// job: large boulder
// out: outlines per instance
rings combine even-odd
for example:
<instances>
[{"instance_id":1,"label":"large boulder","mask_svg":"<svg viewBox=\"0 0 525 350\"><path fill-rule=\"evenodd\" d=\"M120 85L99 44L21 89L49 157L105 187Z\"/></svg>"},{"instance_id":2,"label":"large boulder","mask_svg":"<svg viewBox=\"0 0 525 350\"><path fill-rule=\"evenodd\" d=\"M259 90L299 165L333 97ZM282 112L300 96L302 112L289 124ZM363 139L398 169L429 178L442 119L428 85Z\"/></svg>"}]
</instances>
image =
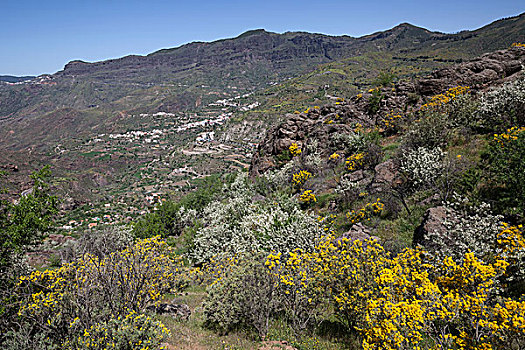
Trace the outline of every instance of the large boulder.
<instances>
[{"instance_id":1,"label":"large boulder","mask_svg":"<svg viewBox=\"0 0 525 350\"><path fill-rule=\"evenodd\" d=\"M420 245L426 247L432 246L432 242L428 238L430 233L437 233L443 235L446 233L446 228L443 223L447 216L447 212L445 206L439 206L437 207L429 208L425 213L422 222L416 229L413 236L413 245L416 246Z\"/></svg>"},{"instance_id":2,"label":"large boulder","mask_svg":"<svg viewBox=\"0 0 525 350\"><path fill-rule=\"evenodd\" d=\"M400 183L401 181L398 170L393 160L390 159L377 165L374 170L375 174L371 187L372 192L375 193L383 192L393 185Z\"/></svg>"},{"instance_id":3,"label":"large boulder","mask_svg":"<svg viewBox=\"0 0 525 350\"><path fill-rule=\"evenodd\" d=\"M184 304L180 304L170 303L172 304L165 303L161 303L163 304L148 306L146 309L151 312L158 314L167 314L176 319L181 320L188 320L191 315L191 310L188 305Z\"/></svg>"}]
</instances>

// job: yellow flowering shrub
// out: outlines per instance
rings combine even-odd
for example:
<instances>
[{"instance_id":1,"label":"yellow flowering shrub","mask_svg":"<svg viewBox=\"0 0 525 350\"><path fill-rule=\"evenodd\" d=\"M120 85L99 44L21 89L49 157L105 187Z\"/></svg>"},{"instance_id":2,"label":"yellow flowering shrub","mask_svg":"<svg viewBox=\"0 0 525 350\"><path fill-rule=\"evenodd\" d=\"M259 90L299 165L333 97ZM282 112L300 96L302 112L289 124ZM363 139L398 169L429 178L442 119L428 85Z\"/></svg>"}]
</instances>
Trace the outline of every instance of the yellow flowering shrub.
<instances>
[{"instance_id":1,"label":"yellow flowering shrub","mask_svg":"<svg viewBox=\"0 0 525 350\"><path fill-rule=\"evenodd\" d=\"M310 252L295 251L285 256L278 253L269 254L265 265L274 275L279 289L295 303L287 304L287 308L294 311L298 320L306 322L300 311L309 304L314 311L326 300L330 304L335 316L345 324L361 332L363 349L497 349L512 343L520 348L525 345L525 301L502 297L500 281L511 264L501 255L496 256L492 262L485 262L468 253L458 262L449 257L437 258L420 249L406 249L392 258L377 240L353 240L328 235ZM523 242L520 228L506 225L499 236L501 245L507 247L504 251L521 249Z\"/></svg>"},{"instance_id":2,"label":"yellow flowering shrub","mask_svg":"<svg viewBox=\"0 0 525 350\"><path fill-rule=\"evenodd\" d=\"M228 274L230 270L236 266L239 262L239 256L235 254L233 255L227 255L217 256L204 263L202 267L194 267L190 269L189 273L191 277L192 282L198 285L210 286L220 281L224 276Z\"/></svg>"},{"instance_id":3,"label":"yellow flowering shrub","mask_svg":"<svg viewBox=\"0 0 525 350\"><path fill-rule=\"evenodd\" d=\"M298 156L302 153L300 152L302 152L297 143L293 143L289 146L289 150L291 154L293 157Z\"/></svg>"},{"instance_id":4,"label":"yellow flowering shrub","mask_svg":"<svg viewBox=\"0 0 525 350\"><path fill-rule=\"evenodd\" d=\"M301 170L301 171L292 175L292 184L297 187L301 187L311 176L312 174L309 172L305 170Z\"/></svg>"},{"instance_id":5,"label":"yellow flowering shrub","mask_svg":"<svg viewBox=\"0 0 525 350\"><path fill-rule=\"evenodd\" d=\"M367 300L372 297L375 290L375 277L388 260L388 254L378 242L372 239L365 241L357 240L353 241L345 237L337 238L329 234L316 248L312 255L311 260L316 263L313 268L313 278L314 282L311 286L316 294L328 293L327 297L334 310L335 315L347 326L354 327L362 323Z\"/></svg>"},{"instance_id":6,"label":"yellow flowering shrub","mask_svg":"<svg viewBox=\"0 0 525 350\"><path fill-rule=\"evenodd\" d=\"M161 345L162 340L170 336L171 332L159 321L155 321L149 316L132 312L124 316L119 316L110 320L97 323L84 330L77 336L63 344L63 349L84 349L107 350L111 349L126 350L168 349Z\"/></svg>"},{"instance_id":7,"label":"yellow flowering shrub","mask_svg":"<svg viewBox=\"0 0 525 350\"><path fill-rule=\"evenodd\" d=\"M388 132L393 133L397 132L399 128L399 124L403 119L403 115L400 114L390 113L383 117L380 122L380 125L384 132Z\"/></svg>"},{"instance_id":8,"label":"yellow flowering shrub","mask_svg":"<svg viewBox=\"0 0 525 350\"><path fill-rule=\"evenodd\" d=\"M387 262L386 267L380 270L376 278L377 290L367 302L364 322L360 329L363 336L363 348L368 349L486 349L499 348L512 339L523 347L525 338L525 302L500 297L499 279L504 275L510 263L500 257L489 263L483 262L475 257L473 253L467 253L461 261L454 261L450 256L436 262L426 252L415 249L408 249Z\"/></svg>"},{"instance_id":9,"label":"yellow flowering shrub","mask_svg":"<svg viewBox=\"0 0 525 350\"><path fill-rule=\"evenodd\" d=\"M300 196L299 198L300 202L307 204L313 203L317 202L317 199L315 195L312 190L305 190Z\"/></svg>"},{"instance_id":10,"label":"yellow flowering shrub","mask_svg":"<svg viewBox=\"0 0 525 350\"><path fill-rule=\"evenodd\" d=\"M346 214L347 219L349 220L351 224L355 224L364 220L369 220L374 215L379 215L384 209L384 203L380 202L380 198L377 198L375 202L371 203L367 203L361 208L357 210L353 210Z\"/></svg>"},{"instance_id":11,"label":"yellow flowering shrub","mask_svg":"<svg viewBox=\"0 0 525 350\"><path fill-rule=\"evenodd\" d=\"M519 140L518 139L520 135L520 134L524 132L525 131L525 127L514 127L507 129L506 132L499 134L494 134L493 140L499 145L503 148L504 147L513 141Z\"/></svg>"},{"instance_id":12,"label":"yellow flowering shrub","mask_svg":"<svg viewBox=\"0 0 525 350\"><path fill-rule=\"evenodd\" d=\"M330 215L324 216L320 216L316 219L318 223L325 233L326 234L331 233L329 234L334 234L334 229L337 217L337 215L331 214Z\"/></svg>"},{"instance_id":13,"label":"yellow flowering shrub","mask_svg":"<svg viewBox=\"0 0 525 350\"><path fill-rule=\"evenodd\" d=\"M329 156L329 160L333 161L337 161L341 156L339 153L335 152Z\"/></svg>"},{"instance_id":14,"label":"yellow flowering shrub","mask_svg":"<svg viewBox=\"0 0 525 350\"><path fill-rule=\"evenodd\" d=\"M280 253L272 253L267 256L265 264L270 272L274 277L275 285L279 299L279 309L281 309L293 330L298 333L314 326L320 313L319 305L323 302L321 293L312 293L312 278L315 274L313 269L315 266L312 260L313 254L306 253L300 249L296 250L285 255Z\"/></svg>"},{"instance_id":15,"label":"yellow flowering shrub","mask_svg":"<svg viewBox=\"0 0 525 350\"><path fill-rule=\"evenodd\" d=\"M433 109L435 110L439 109L454 100L457 97L469 93L470 89L468 86L459 86L449 89L444 93L433 96L429 102L421 106L420 110L424 111L425 110Z\"/></svg>"},{"instance_id":16,"label":"yellow flowering shrub","mask_svg":"<svg viewBox=\"0 0 525 350\"><path fill-rule=\"evenodd\" d=\"M345 163L346 165L347 170L352 171L358 170L359 169L364 165L364 161L365 153L356 153L347 158Z\"/></svg>"},{"instance_id":17,"label":"yellow flowering shrub","mask_svg":"<svg viewBox=\"0 0 525 350\"><path fill-rule=\"evenodd\" d=\"M87 329L100 322L104 322L116 317L128 315L132 311L138 313L145 309L148 304L160 302L165 293L178 291L186 285L186 279L182 259L174 254L168 244L158 236L140 240L126 249L114 252L100 258L91 254L87 254L73 262L54 270L34 271L29 275L19 277L18 287L22 298L18 314L24 319L42 328L42 332L49 332L56 342L61 342L80 330Z\"/></svg>"},{"instance_id":18,"label":"yellow flowering shrub","mask_svg":"<svg viewBox=\"0 0 525 350\"><path fill-rule=\"evenodd\" d=\"M339 319L349 326L355 326L363 315L366 301L371 295L372 286L375 282L374 277L383 265L387 254L379 243L374 240L363 242L358 240L354 241L347 238L337 238L329 233L315 248L313 252L305 252L297 250L286 255L275 253L269 255L265 263L267 267L275 277L278 289L282 294L281 301L288 316L293 329L297 331L304 329L319 315L319 306L327 301Z\"/></svg>"}]
</instances>

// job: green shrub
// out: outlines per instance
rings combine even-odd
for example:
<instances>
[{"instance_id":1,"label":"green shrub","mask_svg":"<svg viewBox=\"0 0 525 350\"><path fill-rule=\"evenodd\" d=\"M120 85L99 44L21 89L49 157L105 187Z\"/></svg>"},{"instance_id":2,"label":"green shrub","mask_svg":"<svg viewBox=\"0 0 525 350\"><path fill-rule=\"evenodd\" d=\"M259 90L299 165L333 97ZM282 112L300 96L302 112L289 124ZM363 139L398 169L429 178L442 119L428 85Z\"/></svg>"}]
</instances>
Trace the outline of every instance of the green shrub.
<instances>
[{"instance_id":1,"label":"green shrub","mask_svg":"<svg viewBox=\"0 0 525 350\"><path fill-rule=\"evenodd\" d=\"M485 157L485 162L487 169L486 177L489 186L491 199L496 201L495 206L496 211L508 215L514 215L520 220L524 220L525 214L525 127L514 127L501 134L495 134L493 140L489 146L488 151Z\"/></svg>"},{"instance_id":2,"label":"green shrub","mask_svg":"<svg viewBox=\"0 0 525 350\"><path fill-rule=\"evenodd\" d=\"M145 215L133 224L133 233L135 237L144 238L152 237L158 235L164 237L181 235L185 228L193 226L197 213L201 211L218 196L223 188L223 184L229 184L235 179L233 175L222 176L217 175L213 175L204 179L197 181L197 189L189 193L183 197L177 202L170 200L165 201L152 212Z\"/></svg>"},{"instance_id":3,"label":"green shrub","mask_svg":"<svg viewBox=\"0 0 525 350\"><path fill-rule=\"evenodd\" d=\"M14 291L18 277L28 271L28 267L22 256L29 245L37 243L52 226L54 216L57 212L57 198L50 193L49 181L51 174L48 165L42 169L32 174L33 187L29 193L21 197L16 203L12 203L0 196L0 343L2 343L4 336L9 329L16 326L17 305L19 301L18 297ZM3 194L4 189L0 188L0 195ZM0 180L3 180L2 175L0 171Z\"/></svg>"},{"instance_id":4,"label":"green shrub","mask_svg":"<svg viewBox=\"0 0 525 350\"><path fill-rule=\"evenodd\" d=\"M265 254L259 254L252 256L246 255L236 259L235 264L224 276L208 287L208 295L203 305L206 326L219 330L222 334L238 328L247 327L256 330L258 335L263 339L267 333L270 317L277 307L277 297L274 277L265 265Z\"/></svg>"},{"instance_id":5,"label":"green shrub","mask_svg":"<svg viewBox=\"0 0 525 350\"><path fill-rule=\"evenodd\" d=\"M393 73L389 72L380 72L374 81L372 81L372 85L377 86L381 86L386 87L390 85L395 81L396 77L397 76Z\"/></svg>"},{"instance_id":6,"label":"green shrub","mask_svg":"<svg viewBox=\"0 0 525 350\"><path fill-rule=\"evenodd\" d=\"M404 142L405 146L414 149L421 147L430 148L442 147L446 145L449 134L449 126L446 115L436 112L430 111L425 113L421 118L413 123L404 137Z\"/></svg>"},{"instance_id":7,"label":"green shrub","mask_svg":"<svg viewBox=\"0 0 525 350\"><path fill-rule=\"evenodd\" d=\"M368 100L367 111L369 115L374 115L378 112L381 107L381 103L383 99L383 96L379 88L375 88L377 89L373 89L372 93Z\"/></svg>"},{"instance_id":8,"label":"green shrub","mask_svg":"<svg viewBox=\"0 0 525 350\"><path fill-rule=\"evenodd\" d=\"M196 215L196 210L188 210L179 203L176 203L172 201L166 201L156 208L154 212L147 214L134 224L133 229L134 236L140 238L146 238L158 235L163 237L172 236L179 236L187 225L191 224Z\"/></svg>"},{"instance_id":9,"label":"green shrub","mask_svg":"<svg viewBox=\"0 0 525 350\"><path fill-rule=\"evenodd\" d=\"M170 336L170 332L161 322L152 320L149 316L132 312L125 316L121 316L97 323L80 333L79 337L74 337L69 341L65 343L63 348L69 350L84 349L107 350L111 349L120 350L151 349L151 350L162 349L161 344L162 340Z\"/></svg>"}]
</instances>

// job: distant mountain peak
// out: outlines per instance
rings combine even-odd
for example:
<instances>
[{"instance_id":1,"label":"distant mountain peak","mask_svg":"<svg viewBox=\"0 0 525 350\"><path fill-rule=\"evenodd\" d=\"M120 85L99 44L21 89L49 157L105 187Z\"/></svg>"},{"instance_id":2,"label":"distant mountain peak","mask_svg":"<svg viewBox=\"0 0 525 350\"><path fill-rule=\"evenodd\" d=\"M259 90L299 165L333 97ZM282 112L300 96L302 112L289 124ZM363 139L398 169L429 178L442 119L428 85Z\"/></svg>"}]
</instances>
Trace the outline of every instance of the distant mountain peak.
<instances>
[{"instance_id":1,"label":"distant mountain peak","mask_svg":"<svg viewBox=\"0 0 525 350\"><path fill-rule=\"evenodd\" d=\"M257 29L249 30L239 35L237 38L241 38L246 37L257 35L266 34L272 34L271 32L265 31L267 30L260 28L262 29Z\"/></svg>"}]
</instances>

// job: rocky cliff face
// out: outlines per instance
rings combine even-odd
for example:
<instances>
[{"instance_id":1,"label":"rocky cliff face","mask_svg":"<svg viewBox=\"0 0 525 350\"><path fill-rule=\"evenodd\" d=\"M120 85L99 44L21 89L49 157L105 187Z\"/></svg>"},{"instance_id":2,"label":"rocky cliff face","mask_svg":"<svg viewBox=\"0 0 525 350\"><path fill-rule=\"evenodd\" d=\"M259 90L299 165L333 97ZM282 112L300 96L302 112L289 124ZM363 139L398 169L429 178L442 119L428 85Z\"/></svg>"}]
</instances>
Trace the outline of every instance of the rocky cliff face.
<instances>
[{"instance_id":1,"label":"rocky cliff face","mask_svg":"<svg viewBox=\"0 0 525 350\"><path fill-rule=\"evenodd\" d=\"M525 50L522 48L513 48L506 50L502 50L484 55L471 61L451 67L442 69L435 72L429 77L416 81L414 85L416 92L423 96L428 96L438 94L453 86L462 85L470 86L473 90L478 90L486 88L491 85L502 83L506 79L512 79L513 75L521 71L525 61Z\"/></svg>"},{"instance_id":2,"label":"rocky cliff face","mask_svg":"<svg viewBox=\"0 0 525 350\"><path fill-rule=\"evenodd\" d=\"M190 70L215 68L220 66L264 64L277 71L284 69L293 71L292 63L299 63L318 64L341 58L355 52L356 39L347 36L333 37L319 34L297 33L276 34L261 30L246 32L237 38L207 43L199 42L191 43L177 48L158 51L146 56L131 55L122 58L92 63L77 61L69 62L57 76L66 77L89 75L106 79L120 77L127 79L134 78L144 78L144 75L150 75L152 68L158 74L169 76L174 76Z\"/></svg>"},{"instance_id":3,"label":"rocky cliff face","mask_svg":"<svg viewBox=\"0 0 525 350\"><path fill-rule=\"evenodd\" d=\"M340 101L333 104L320 107L298 114L288 114L284 122L270 129L252 159L250 171L251 175L258 175L272 168L276 165L275 157L285 152L292 143L302 145L309 139L317 139L322 156L327 156L331 138L337 133L346 133L352 124L359 123L367 128L376 124L378 115L387 115L390 111L402 109L404 106L412 104L412 109L417 109L429 97L443 92L450 88L461 85L470 87L471 91L476 92L512 79L521 72L525 63L525 48L517 47L484 55L471 61L436 71L427 77L410 82L401 82L392 87L384 87L380 89L382 97L377 113L371 113L369 100L373 93L367 92L353 97L347 101ZM414 98L418 101L408 101Z\"/></svg>"}]
</instances>

